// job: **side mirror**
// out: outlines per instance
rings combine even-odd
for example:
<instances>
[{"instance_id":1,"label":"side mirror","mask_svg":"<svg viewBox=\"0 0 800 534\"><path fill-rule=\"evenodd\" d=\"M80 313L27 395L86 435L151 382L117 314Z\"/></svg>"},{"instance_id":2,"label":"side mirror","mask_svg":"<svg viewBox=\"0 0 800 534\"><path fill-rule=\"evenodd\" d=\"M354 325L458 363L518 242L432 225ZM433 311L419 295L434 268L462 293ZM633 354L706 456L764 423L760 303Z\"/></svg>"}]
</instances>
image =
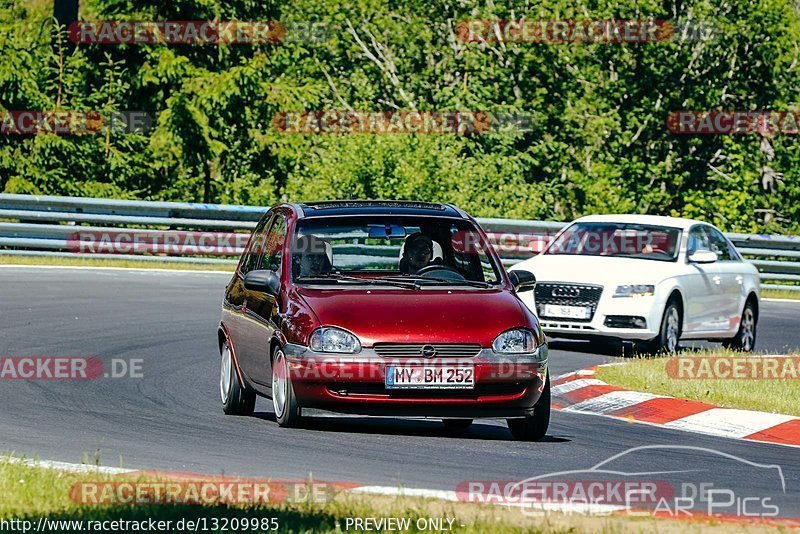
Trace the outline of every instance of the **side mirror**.
<instances>
[{"instance_id":1,"label":"side mirror","mask_svg":"<svg viewBox=\"0 0 800 534\"><path fill-rule=\"evenodd\" d=\"M534 274L529 271L523 270L515 270L507 272L514 288L518 292L533 290L536 283L536 278Z\"/></svg>"},{"instance_id":2,"label":"side mirror","mask_svg":"<svg viewBox=\"0 0 800 534\"><path fill-rule=\"evenodd\" d=\"M687 258L690 263L705 264L714 263L719 259L716 253L712 251L704 249L700 249L695 251Z\"/></svg>"},{"instance_id":3,"label":"side mirror","mask_svg":"<svg viewBox=\"0 0 800 534\"><path fill-rule=\"evenodd\" d=\"M259 292L264 292L274 296L278 296L280 289L280 280L277 274L271 270L254 270L247 273L244 278L244 284L246 289Z\"/></svg>"}]
</instances>

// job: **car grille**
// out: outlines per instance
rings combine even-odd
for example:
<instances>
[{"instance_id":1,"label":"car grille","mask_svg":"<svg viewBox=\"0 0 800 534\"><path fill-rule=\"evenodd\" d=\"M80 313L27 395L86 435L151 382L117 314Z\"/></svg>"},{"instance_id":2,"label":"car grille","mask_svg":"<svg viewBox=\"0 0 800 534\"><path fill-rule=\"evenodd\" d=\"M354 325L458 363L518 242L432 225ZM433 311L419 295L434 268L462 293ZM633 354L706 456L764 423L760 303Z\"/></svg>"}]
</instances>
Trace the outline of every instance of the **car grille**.
<instances>
[{"instance_id":1,"label":"car grille","mask_svg":"<svg viewBox=\"0 0 800 534\"><path fill-rule=\"evenodd\" d=\"M436 351L435 358L470 358L478 355L481 349L480 344L444 344L434 343L430 344L420 343L376 343L373 348L379 356L392 358L411 357L418 358L423 357L422 352L423 347L434 347Z\"/></svg>"},{"instance_id":2,"label":"car grille","mask_svg":"<svg viewBox=\"0 0 800 534\"><path fill-rule=\"evenodd\" d=\"M586 319L572 319L556 318L561 321L565 320L579 322L590 322L594 315L603 290L602 286L578 284L556 283L538 283L535 288L534 296L538 314L540 318L547 318L548 316L544 314L544 305L548 304L555 305L591 307L590 317Z\"/></svg>"}]
</instances>

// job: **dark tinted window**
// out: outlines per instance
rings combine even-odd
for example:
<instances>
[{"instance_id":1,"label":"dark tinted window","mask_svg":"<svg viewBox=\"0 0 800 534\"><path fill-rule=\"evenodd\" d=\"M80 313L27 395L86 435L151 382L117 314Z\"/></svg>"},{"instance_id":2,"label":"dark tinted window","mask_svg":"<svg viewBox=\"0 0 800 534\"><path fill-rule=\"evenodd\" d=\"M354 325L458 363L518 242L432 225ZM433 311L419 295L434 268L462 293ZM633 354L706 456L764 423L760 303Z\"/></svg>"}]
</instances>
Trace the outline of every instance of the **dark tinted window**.
<instances>
[{"instance_id":1,"label":"dark tinted window","mask_svg":"<svg viewBox=\"0 0 800 534\"><path fill-rule=\"evenodd\" d=\"M247 248L243 255L241 263L240 271L243 275L258 268L259 263L261 256L266 235L266 230L274 217L274 213L267 213L258 223L254 231Z\"/></svg>"},{"instance_id":2,"label":"dark tinted window","mask_svg":"<svg viewBox=\"0 0 800 534\"><path fill-rule=\"evenodd\" d=\"M698 250L711 250L711 247L708 236L703 226L695 226L690 230L687 248L687 257Z\"/></svg>"},{"instance_id":3,"label":"dark tinted window","mask_svg":"<svg viewBox=\"0 0 800 534\"><path fill-rule=\"evenodd\" d=\"M739 259L735 251L731 250L731 246L723 234L713 227L705 227L708 234L711 250L717 254L720 261L730 261L734 260L738 261Z\"/></svg>"},{"instance_id":4,"label":"dark tinted window","mask_svg":"<svg viewBox=\"0 0 800 534\"><path fill-rule=\"evenodd\" d=\"M267 234L263 260L259 268L272 270L278 272L280 269L286 232L286 224L284 218L278 214L275 218L274 223Z\"/></svg>"}]
</instances>

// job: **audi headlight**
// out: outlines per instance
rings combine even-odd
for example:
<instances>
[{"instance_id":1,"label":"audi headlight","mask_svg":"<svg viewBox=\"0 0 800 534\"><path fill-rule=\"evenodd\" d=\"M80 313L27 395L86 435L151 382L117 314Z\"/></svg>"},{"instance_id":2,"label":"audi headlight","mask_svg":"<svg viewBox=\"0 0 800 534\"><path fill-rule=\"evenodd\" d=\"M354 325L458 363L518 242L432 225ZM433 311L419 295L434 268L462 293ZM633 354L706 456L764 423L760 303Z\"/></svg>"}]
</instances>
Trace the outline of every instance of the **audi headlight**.
<instances>
[{"instance_id":1,"label":"audi headlight","mask_svg":"<svg viewBox=\"0 0 800 534\"><path fill-rule=\"evenodd\" d=\"M357 353L361 351L361 347L360 342L356 336L342 329L334 327L321 327L314 331L310 336L309 345L312 350L319 352L348 353Z\"/></svg>"},{"instance_id":2,"label":"audi headlight","mask_svg":"<svg viewBox=\"0 0 800 534\"><path fill-rule=\"evenodd\" d=\"M512 329L502 333L495 338L492 344L492 348L496 353L509 354L528 354L533 353L536 349L533 333L525 329Z\"/></svg>"},{"instance_id":3,"label":"audi headlight","mask_svg":"<svg viewBox=\"0 0 800 534\"><path fill-rule=\"evenodd\" d=\"M621 285L616 288L613 298L615 298L645 296L654 296L655 285Z\"/></svg>"}]
</instances>

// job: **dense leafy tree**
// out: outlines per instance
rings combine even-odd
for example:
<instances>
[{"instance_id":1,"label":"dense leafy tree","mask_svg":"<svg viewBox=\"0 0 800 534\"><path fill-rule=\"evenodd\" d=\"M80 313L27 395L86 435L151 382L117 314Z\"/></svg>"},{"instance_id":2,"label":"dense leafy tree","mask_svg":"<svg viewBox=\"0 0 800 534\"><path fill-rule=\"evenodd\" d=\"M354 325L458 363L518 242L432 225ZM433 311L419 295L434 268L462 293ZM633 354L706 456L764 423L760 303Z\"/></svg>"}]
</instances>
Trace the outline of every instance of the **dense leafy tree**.
<instances>
[{"instance_id":1,"label":"dense leafy tree","mask_svg":"<svg viewBox=\"0 0 800 534\"><path fill-rule=\"evenodd\" d=\"M265 204L284 198L304 200L356 197L452 201L482 216L568 220L588 212L633 212L683 215L710 220L729 230L800 232L800 154L797 135L676 135L666 128L666 118L671 110L797 110L800 19L793 0L695 0L686 2L595 0L541 2L444 0L435 4L422 0L296 0L289 2L194 0L83 0L79 13L83 20L279 20L288 28L285 42L250 45L81 45L70 51L53 31L52 6L40 1L0 0L0 106L6 110L144 110L157 118L153 129L143 134L0 136L0 190L32 193ZM485 110L531 116L529 130L475 135L318 135L281 133L272 122L279 111L326 110ZM706 25L713 32L704 39L679 38L659 43L469 43L456 38L458 22L471 19L658 19ZM308 22L315 22L319 40L297 31Z\"/></svg>"}]
</instances>

